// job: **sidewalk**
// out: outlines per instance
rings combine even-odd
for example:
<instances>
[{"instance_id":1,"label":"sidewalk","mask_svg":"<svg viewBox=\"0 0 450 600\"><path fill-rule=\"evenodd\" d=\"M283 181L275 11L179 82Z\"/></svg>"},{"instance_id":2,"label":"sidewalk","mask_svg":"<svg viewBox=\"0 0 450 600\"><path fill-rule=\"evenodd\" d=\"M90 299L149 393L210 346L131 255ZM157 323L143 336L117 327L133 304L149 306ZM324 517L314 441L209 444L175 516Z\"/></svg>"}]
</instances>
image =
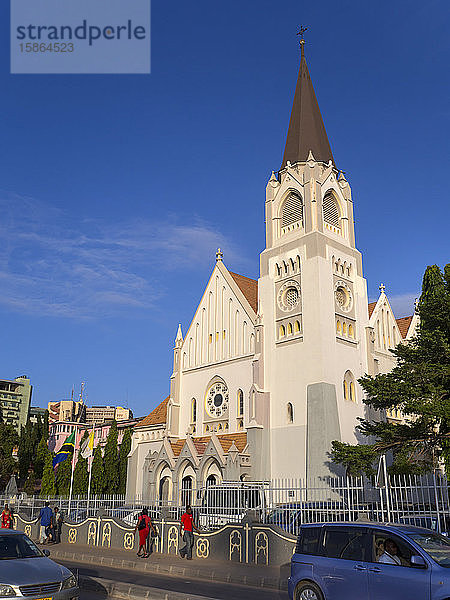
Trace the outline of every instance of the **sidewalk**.
<instances>
[{"instance_id":1,"label":"sidewalk","mask_svg":"<svg viewBox=\"0 0 450 600\"><path fill-rule=\"evenodd\" d=\"M266 588L274 590L286 589L290 565L275 566L246 564L229 561L225 562L194 558L190 562L178 556L154 553L147 559L138 559L134 552L120 549L68 544L61 544L53 546L48 546L51 558L58 561L65 561L109 567L114 569L147 573L163 574L175 577L190 577L195 579L236 584L259 588Z\"/></svg>"}]
</instances>

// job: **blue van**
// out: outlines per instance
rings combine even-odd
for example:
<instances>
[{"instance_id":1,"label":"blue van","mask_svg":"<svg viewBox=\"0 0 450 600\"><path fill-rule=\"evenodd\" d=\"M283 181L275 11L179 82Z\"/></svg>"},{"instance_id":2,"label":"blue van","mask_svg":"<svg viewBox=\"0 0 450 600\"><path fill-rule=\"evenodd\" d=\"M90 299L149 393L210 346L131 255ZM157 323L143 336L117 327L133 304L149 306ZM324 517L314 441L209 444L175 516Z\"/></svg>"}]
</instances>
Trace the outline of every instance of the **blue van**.
<instances>
[{"instance_id":1,"label":"blue van","mask_svg":"<svg viewBox=\"0 0 450 600\"><path fill-rule=\"evenodd\" d=\"M291 600L450 600L450 539L431 530L407 525L390 525L368 522L355 523L333 523L302 525L291 564L291 574L288 581L288 592Z\"/></svg>"}]
</instances>

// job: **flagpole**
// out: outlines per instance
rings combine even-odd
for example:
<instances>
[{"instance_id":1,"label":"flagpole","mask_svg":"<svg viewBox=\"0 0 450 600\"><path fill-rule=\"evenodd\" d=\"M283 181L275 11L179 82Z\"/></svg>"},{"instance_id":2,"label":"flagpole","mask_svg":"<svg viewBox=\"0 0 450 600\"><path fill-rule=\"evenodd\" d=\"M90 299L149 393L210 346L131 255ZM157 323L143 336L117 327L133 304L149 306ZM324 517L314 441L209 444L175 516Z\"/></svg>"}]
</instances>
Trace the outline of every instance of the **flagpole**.
<instances>
[{"instance_id":1,"label":"flagpole","mask_svg":"<svg viewBox=\"0 0 450 600\"><path fill-rule=\"evenodd\" d=\"M89 470L88 488L87 501L87 506L86 515L88 518L89 514L88 512L89 508L90 501L91 481L92 470L93 460L93 447L92 449L92 453L88 460ZM94 440L95 424L95 420L93 423L91 435L92 435L92 445Z\"/></svg>"},{"instance_id":2,"label":"flagpole","mask_svg":"<svg viewBox=\"0 0 450 600\"><path fill-rule=\"evenodd\" d=\"M78 433L77 426L75 426L75 438L74 449L72 458L70 488L69 496L68 513L68 517L70 514L71 502L72 498L73 486L74 473L75 461L75 455Z\"/></svg>"}]
</instances>

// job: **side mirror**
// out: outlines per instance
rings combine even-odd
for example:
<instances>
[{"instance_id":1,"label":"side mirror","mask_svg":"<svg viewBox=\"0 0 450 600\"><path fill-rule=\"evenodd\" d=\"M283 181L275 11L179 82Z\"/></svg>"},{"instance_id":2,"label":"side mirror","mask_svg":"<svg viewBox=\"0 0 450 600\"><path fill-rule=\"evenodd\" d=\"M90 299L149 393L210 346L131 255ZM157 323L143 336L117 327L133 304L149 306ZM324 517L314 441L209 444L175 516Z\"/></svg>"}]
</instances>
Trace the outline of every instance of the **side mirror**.
<instances>
[{"instance_id":1,"label":"side mirror","mask_svg":"<svg viewBox=\"0 0 450 600\"><path fill-rule=\"evenodd\" d=\"M423 557L419 555L415 555L411 556L410 561L411 567L426 569L427 565Z\"/></svg>"}]
</instances>

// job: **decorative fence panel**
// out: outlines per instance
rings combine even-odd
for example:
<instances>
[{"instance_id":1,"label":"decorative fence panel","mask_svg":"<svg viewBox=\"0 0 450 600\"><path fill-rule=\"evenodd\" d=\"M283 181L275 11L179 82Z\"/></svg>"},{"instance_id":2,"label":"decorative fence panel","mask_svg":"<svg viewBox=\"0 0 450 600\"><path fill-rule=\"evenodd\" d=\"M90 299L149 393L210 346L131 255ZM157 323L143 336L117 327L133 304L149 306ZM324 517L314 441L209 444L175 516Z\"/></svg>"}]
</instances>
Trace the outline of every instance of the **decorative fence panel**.
<instances>
[{"instance_id":1,"label":"decorative fence panel","mask_svg":"<svg viewBox=\"0 0 450 600\"><path fill-rule=\"evenodd\" d=\"M153 520L178 521L185 508L184 502L191 503L197 523L207 531L217 530L229 523L240 524L248 516L251 521L276 526L296 536L302 523L334 521L353 521L363 517L373 521L402 523L426 527L442 532L450 532L450 505L447 479L441 474L430 474L425 476L392 476L377 482L366 478L333 478L317 481L306 481L294 479L281 479L268 482L226 482L197 489L179 490L174 486L171 497L160 500L156 497L139 497L131 498L119 495L91 497L74 496L69 502L69 498L16 497L12 498L0 497L0 502L9 502L15 512L30 520L36 519L46 500L53 506L58 506L66 518L76 523L102 515L133 526L140 511L144 506L148 507Z\"/></svg>"}]
</instances>

